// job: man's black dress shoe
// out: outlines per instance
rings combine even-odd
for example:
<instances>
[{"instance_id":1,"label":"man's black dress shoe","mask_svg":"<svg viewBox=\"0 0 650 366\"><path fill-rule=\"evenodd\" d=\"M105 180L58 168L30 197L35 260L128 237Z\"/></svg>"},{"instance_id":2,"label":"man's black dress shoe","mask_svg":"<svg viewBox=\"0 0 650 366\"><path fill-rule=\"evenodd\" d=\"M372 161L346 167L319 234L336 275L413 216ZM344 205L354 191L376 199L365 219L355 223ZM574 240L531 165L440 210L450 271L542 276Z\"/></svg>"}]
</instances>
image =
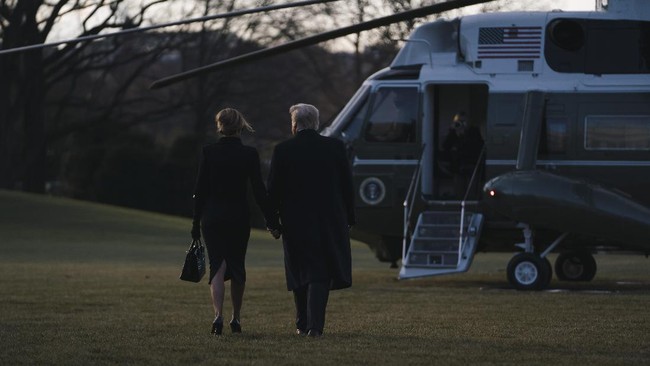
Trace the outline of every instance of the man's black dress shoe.
<instances>
[{"instance_id":1,"label":"man's black dress shoe","mask_svg":"<svg viewBox=\"0 0 650 366\"><path fill-rule=\"evenodd\" d=\"M313 329L309 331L308 334L309 337L321 337L323 332Z\"/></svg>"},{"instance_id":2,"label":"man's black dress shoe","mask_svg":"<svg viewBox=\"0 0 650 366\"><path fill-rule=\"evenodd\" d=\"M241 327L241 325L238 319L232 319L230 323L230 325L232 333L240 333L242 332Z\"/></svg>"},{"instance_id":3,"label":"man's black dress shoe","mask_svg":"<svg viewBox=\"0 0 650 366\"><path fill-rule=\"evenodd\" d=\"M306 336L308 333L308 331L300 329L296 329L296 334L302 336Z\"/></svg>"},{"instance_id":4,"label":"man's black dress shoe","mask_svg":"<svg viewBox=\"0 0 650 366\"><path fill-rule=\"evenodd\" d=\"M222 334L223 326L223 318L221 317L219 317L215 319L212 324L211 334L216 335L220 335Z\"/></svg>"}]
</instances>

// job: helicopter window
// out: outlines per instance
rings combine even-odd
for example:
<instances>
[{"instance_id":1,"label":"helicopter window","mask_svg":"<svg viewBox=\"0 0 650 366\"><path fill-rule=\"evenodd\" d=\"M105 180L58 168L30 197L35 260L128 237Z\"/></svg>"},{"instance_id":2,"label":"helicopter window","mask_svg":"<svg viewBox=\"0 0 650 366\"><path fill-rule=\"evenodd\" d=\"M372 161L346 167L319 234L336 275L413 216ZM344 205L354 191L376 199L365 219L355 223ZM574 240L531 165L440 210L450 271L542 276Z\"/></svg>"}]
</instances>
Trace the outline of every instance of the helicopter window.
<instances>
[{"instance_id":1,"label":"helicopter window","mask_svg":"<svg viewBox=\"0 0 650 366\"><path fill-rule=\"evenodd\" d=\"M585 32L581 23L570 19L557 19L549 23L548 28L551 41L558 47L564 50L571 51L576 51L583 47L585 40Z\"/></svg>"},{"instance_id":2,"label":"helicopter window","mask_svg":"<svg viewBox=\"0 0 650 366\"><path fill-rule=\"evenodd\" d=\"M365 138L367 141L380 142L400 142L402 143L415 141L415 129L418 106L418 92L416 87L398 87L390 88L386 87L378 90L375 96L370 115L365 132Z\"/></svg>"},{"instance_id":3,"label":"helicopter window","mask_svg":"<svg viewBox=\"0 0 650 366\"><path fill-rule=\"evenodd\" d=\"M587 116L585 123L585 149L590 150L650 150L650 116Z\"/></svg>"},{"instance_id":4,"label":"helicopter window","mask_svg":"<svg viewBox=\"0 0 650 366\"><path fill-rule=\"evenodd\" d=\"M357 116L364 117L364 113L359 112L360 107L367 109L367 103L369 91L369 86L362 86L352 97L349 102L340 112L329 127L326 128L337 131L342 130L353 129L352 122L355 121ZM351 115L355 116L351 119L349 116ZM356 128L360 130L360 127Z\"/></svg>"},{"instance_id":5,"label":"helicopter window","mask_svg":"<svg viewBox=\"0 0 650 366\"><path fill-rule=\"evenodd\" d=\"M567 131L567 119L564 117L547 117L544 122L544 126L540 143L540 153L551 154L566 153L567 151L568 138Z\"/></svg>"},{"instance_id":6,"label":"helicopter window","mask_svg":"<svg viewBox=\"0 0 650 366\"><path fill-rule=\"evenodd\" d=\"M366 98L361 105L353 115L350 121L344 129L343 132L348 139L355 139L359 137L363 122L368 110L368 98Z\"/></svg>"}]
</instances>

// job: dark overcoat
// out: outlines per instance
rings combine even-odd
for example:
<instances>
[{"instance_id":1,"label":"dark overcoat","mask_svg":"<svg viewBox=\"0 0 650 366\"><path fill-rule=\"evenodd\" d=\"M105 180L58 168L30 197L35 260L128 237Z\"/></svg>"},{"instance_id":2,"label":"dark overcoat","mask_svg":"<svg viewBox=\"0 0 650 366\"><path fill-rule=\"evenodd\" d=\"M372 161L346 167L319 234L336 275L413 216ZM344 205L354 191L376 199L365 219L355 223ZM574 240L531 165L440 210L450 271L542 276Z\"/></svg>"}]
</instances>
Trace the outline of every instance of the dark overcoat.
<instances>
[{"instance_id":1,"label":"dark overcoat","mask_svg":"<svg viewBox=\"0 0 650 366\"><path fill-rule=\"evenodd\" d=\"M277 145L274 151L269 176L268 187L271 206L278 209L281 221L285 259L285 269L288 290L293 290L312 282L329 281L331 290L345 288L351 286L351 261L349 227L355 224L354 207L354 196L351 173L343 143L337 139L321 136L314 130L301 130L292 138Z\"/></svg>"},{"instance_id":2,"label":"dark overcoat","mask_svg":"<svg viewBox=\"0 0 650 366\"><path fill-rule=\"evenodd\" d=\"M224 260L227 264L225 279L233 278L239 282L245 282L246 278L244 263L250 232L250 217L247 190L250 183L255 200L264 214L268 226L273 227L277 226L277 216L271 209L260 171L260 162L258 153L255 148L243 145L239 137L221 137L217 143L208 145L203 148L194 195L194 221L200 221L210 260L210 282Z\"/></svg>"}]
</instances>

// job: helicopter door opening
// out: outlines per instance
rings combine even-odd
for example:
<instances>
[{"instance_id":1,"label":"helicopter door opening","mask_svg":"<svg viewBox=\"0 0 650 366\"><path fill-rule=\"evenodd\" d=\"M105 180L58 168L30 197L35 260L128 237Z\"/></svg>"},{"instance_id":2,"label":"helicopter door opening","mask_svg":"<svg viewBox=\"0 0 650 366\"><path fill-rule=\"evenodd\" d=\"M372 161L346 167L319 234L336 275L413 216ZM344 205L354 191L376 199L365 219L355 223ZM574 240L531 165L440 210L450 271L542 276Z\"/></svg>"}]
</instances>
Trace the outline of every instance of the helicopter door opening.
<instances>
[{"instance_id":1,"label":"helicopter door opening","mask_svg":"<svg viewBox=\"0 0 650 366\"><path fill-rule=\"evenodd\" d=\"M486 131L488 96L488 86L481 84L438 84L429 86L426 90L424 110L423 141L426 145L423 157L422 194L427 200L440 201L477 201L480 197L480 190L484 182L485 162L484 142Z\"/></svg>"}]
</instances>

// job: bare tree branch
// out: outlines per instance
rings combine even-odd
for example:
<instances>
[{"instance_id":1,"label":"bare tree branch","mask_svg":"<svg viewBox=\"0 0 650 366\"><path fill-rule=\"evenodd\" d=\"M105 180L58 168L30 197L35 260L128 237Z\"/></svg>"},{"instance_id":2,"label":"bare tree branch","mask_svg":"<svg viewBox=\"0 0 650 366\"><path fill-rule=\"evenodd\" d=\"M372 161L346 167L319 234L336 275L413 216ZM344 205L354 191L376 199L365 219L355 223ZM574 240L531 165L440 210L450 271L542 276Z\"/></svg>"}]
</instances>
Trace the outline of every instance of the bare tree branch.
<instances>
[{"instance_id":1,"label":"bare tree branch","mask_svg":"<svg viewBox=\"0 0 650 366\"><path fill-rule=\"evenodd\" d=\"M49 16L46 21L45 25L42 30L42 33L45 39L47 36L50 32L56 21L59 17L61 9L70 1L68 0L61 0L54 6Z\"/></svg>"}]
</instances>

